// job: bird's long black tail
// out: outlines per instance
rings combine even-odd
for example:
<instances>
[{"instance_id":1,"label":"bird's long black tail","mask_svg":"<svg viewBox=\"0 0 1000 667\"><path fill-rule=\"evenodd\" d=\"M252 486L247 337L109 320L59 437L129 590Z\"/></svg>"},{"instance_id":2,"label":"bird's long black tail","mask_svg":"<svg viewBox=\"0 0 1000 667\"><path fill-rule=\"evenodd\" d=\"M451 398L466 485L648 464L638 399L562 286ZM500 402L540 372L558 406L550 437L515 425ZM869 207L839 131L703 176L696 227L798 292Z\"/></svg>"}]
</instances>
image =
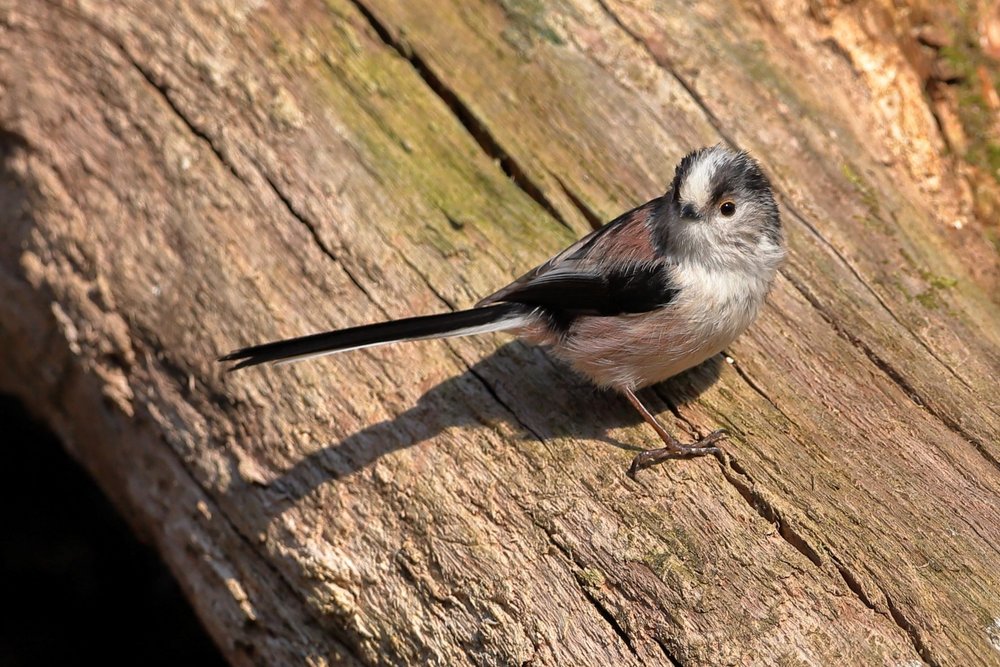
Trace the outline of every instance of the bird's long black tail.
<instances>
[{"instance_id":1,"label":"bird's long black tail","mask_svg":"<svg viewBox=\"0 0 1000 667\"><path fill-rule=\"evenodd\" d=\"M236 361L230 371L270 362L288 362L350 350L407 340L460 336L514 328L523 323L526 315L525 307L517 304L502 303L462 311L401 319L321 333L243 348L220 357L219 362Z\"/></svg>"}]
</instances>

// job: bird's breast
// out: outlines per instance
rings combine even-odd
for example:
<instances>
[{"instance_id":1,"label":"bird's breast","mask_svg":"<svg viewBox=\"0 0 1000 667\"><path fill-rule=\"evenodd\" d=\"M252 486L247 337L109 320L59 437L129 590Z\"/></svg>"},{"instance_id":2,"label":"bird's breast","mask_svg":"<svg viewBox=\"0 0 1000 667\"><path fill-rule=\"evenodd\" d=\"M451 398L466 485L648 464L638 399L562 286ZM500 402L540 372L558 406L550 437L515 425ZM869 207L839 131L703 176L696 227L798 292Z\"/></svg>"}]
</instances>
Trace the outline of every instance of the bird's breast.
<instances>
[{"instance_id":1,"label":"bird's breast","mask_svg":"<svg viewBox=\"0 0 1000 667\"><path fill-rule=\"evenodd\" d=\"M760 281L751 276L716 270L678 268L674 277L679 293L668 306L648 312L608 317L578 317L564 337L552 345L554 352L600 386L638 388L659 382L701 363L727 346L753 321L766 294L769 281Z\"/></svg>"}]
</instances>

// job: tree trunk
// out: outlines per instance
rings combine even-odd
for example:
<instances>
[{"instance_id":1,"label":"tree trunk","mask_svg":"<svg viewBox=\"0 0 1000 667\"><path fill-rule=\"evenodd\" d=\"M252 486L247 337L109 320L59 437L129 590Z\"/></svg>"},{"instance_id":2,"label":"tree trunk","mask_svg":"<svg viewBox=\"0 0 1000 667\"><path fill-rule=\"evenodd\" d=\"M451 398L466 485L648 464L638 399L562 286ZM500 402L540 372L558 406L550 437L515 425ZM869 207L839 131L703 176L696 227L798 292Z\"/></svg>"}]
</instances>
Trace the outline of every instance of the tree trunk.
<instances>
[{"instance_id":1,"label":"tree trunk","mask_svg":"<svg viewBox=\"0 0 1000 667\"><path fill-rule=\"evenodd\" d=\"M954 151L905 37L896 38L892 3L688 3L603 0L317 0L204 2L0 0L0 345L0 389L17 393L52 424L142 535L156 544L219 645L234 664L674 664L1000 665L1000 319L997 254L975 214L981 190L969 190L969 165ZM657 444L623 398L595 391L540 350L496 336L399 345L227 376L214 357L236 346L370 321L468 306L608 218L662 193L684 152L723 140L751 149L778 189L791 254L760 320L721 358L645 394L682 440L725 426L727 456L675 462L626 478L633 449Z\"/></svg>"}]
</instances>

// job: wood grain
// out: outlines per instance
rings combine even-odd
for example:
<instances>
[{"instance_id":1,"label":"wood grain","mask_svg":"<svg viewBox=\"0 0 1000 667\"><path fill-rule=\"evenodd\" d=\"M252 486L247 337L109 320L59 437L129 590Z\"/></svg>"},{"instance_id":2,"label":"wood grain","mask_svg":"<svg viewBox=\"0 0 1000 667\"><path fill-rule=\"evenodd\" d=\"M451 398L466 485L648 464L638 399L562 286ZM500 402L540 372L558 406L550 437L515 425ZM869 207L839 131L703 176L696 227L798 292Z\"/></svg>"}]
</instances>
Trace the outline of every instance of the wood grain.
<instances>
[{"instance_id":1,"label":"wood grain","mask_svg":"<svg viewBox=\"0 0 1000 667\"><path fill-rule=\"evenodd\" d=\"M950 223L969 208L916 76L892 42L876 39L883 3L815 8L804 2L739 3L332 0L218 3L0 0L0 343L0 389L17 393L52 424L142 535L155 543L233 664L762 664L987 665L1000 663L1000 392L1000 309L986 264L999 259L972 218L959 231ZM721 358L646 394L670 427L686 438L725 425L727 457L664 465L631 481L623 474L634 450L654 443L623 399L595 391L537 349L492 336L360 351L304 364L225 375L213 358L235 346L375 320L468 306L603 221L662 192L684 152L722 139L750 148L777 182L791 253L762 318Z\"/></svg>"}]
</instances>

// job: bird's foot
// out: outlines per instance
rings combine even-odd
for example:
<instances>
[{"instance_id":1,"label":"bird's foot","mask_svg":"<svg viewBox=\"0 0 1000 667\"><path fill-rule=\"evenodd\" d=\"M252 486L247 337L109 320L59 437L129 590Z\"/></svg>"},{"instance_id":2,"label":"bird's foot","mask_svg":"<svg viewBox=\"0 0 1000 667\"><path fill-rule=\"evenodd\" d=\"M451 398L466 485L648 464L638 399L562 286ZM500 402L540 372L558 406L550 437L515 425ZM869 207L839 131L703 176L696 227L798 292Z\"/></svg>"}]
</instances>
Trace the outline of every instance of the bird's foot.
<instances>
[{"instance_id":1,"label":"bird's foot","mask_svg":"<svg viewBox=\"0 0 1000 667\"><path fill-rule=\"evenodd\" d=\"M690 445L683 445L676 441L668 442L668 446L642 451L635 456L627 472L630 478L635 479L637 471L657 465L671 459L693 457L709 455L720 455L723 451L714 444L726 437L726 430L719 429Z\"/></svg>"}]
</instances>

